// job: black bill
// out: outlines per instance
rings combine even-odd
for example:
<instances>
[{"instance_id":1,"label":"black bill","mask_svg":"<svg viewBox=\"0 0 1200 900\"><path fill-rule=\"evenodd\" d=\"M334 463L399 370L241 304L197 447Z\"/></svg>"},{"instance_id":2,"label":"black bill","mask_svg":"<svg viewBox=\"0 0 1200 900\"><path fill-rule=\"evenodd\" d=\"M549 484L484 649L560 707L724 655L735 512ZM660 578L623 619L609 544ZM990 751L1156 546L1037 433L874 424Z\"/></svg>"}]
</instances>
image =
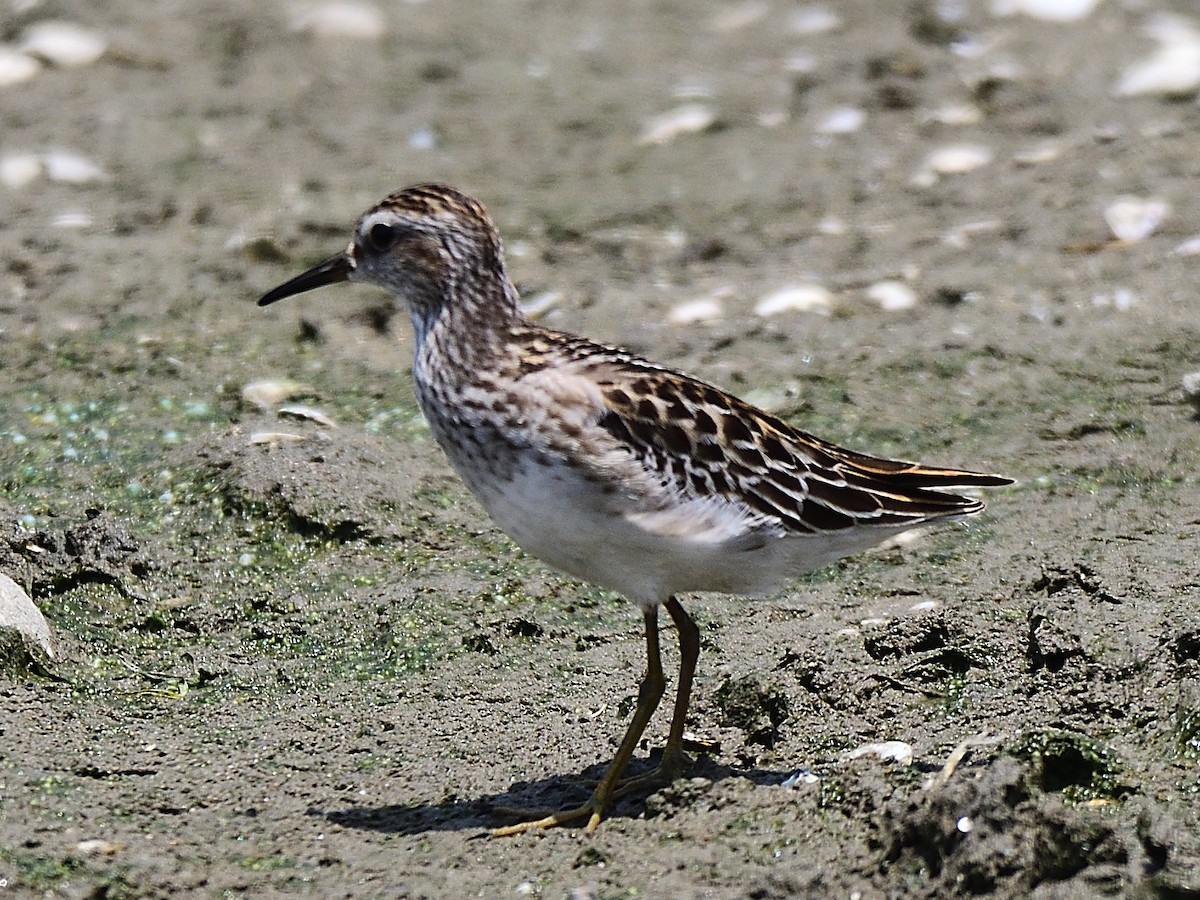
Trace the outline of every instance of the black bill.
<instances>
[{"instance_id":1,"label":"black bill","mask_svg":"<svg viewBox=\"0 0 1200 900\"><path fill-rule=\"evenodd\" d=\"M348 280L354 266L348 251L343 251L269 291L259 298L257 302L258 306L265 306L279 300L323 286Z\"/></svg>"}]
</instances>

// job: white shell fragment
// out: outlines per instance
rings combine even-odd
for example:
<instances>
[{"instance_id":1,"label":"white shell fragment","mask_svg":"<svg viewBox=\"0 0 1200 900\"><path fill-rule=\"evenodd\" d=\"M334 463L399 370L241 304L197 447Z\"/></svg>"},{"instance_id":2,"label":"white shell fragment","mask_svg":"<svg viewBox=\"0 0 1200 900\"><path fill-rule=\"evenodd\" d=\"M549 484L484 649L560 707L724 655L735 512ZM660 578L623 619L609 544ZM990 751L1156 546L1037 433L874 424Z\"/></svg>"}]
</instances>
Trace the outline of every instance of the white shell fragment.
<instances>
[{"instance_id":1,"label":"white shell fragment","mask_svg":"<svg viewBox=\"0 0 1200 900\"><path fill-rule=\"evenodd\" d=\"M379 9L372 4L350 0L336 0L310 6L292 18L291 30L314 35L321 38L345 38L371 40L382 37L385 29L384 19Z\"/></svg>"},{"instance_id":2,"label":"white shell fragment","mask_svg":"<svg viewBox=\"0 0 1200 900\"><path fill-rule=\"evenodd\" d=\"M972 819L968 816L961 816L956 822L956 828L960 833L967 834L973 830L974 826Z\"/></svg>"},{"instance_id":3,"label":"white shell fragment","mask_svg":"<svg viewBox=\"0 0 1200 900\"><path fill-rule=\"evenodd\" d=\"M26 54L9 47L0 46L0 87L24 82L30 80L42 67L38 60Z\"/></svg>"},{"instance_id":4,"label":"white shell fragment","mask_svg":"<svg viewBox=\"0 0 1200 900\"><path fill-rule=\"evenodd\" d=\"M797 771L780 783L780 787L788 789L802 785L816 784L820 780L817 775L806 769L802 769Z\"/></svg>"},{"instance_id":5,"label":"white shell fragment","mask_svg":"<svg viewBox=\"0 0 1200 900\"><path fill-rule=\"evenodd\" d=\"M55 215L50 221L51 226L57 228L80 230L90 228L94 223L93 217L87 212L76 210L62 212Z\"/></svg>"},{"instance_id":6,"label":"white shell fragment","mask_svg":"<svg viewBox=\"0 0 1200 900\"><path fill-rule=\"evenodd\" d=\"M756 24L766 17L770 10L769 4L763 0L745 0L719 11L710 22L710 29L717 32L728 32L737 31Z\"/></svg>"},{"instance_id":7,"label":"white shell fragment","mask_svg":"<svg viewBox=\"0 0 1200 900\"><path fill-rule=\"evenodd\" d=\"M278 379L263 379L250 382L243 386L240 396L245 403L262 411L270 411L282 402L311 392L311 388L300 382L291 379L282 378Z\"/></svg>"},{"instance_id":8,"label":"white shell fragment","mask_svg":"<svg viewBox=\"0 0 1200 900\"><path fill-rule=\"evenodd\" d=\"M793 311L828 314L833 304L833 296L825 287L815 284L802 284L778 290L762 297L755 306L754 311L759 316L766 317Z\"/></svg>"},{"instance_id":9,"label":"white shell fragment","mask_svg":"<svg viewBox=\"0 0 1200 900\"><path fill-rule=\"evenodd\" d=\"M527 318L536 321L540 319L561 302L564 293L557 290L546 290L530 298L522 300L521 309Z\"/></svg>"},{"instance_id":10,"label":"white shell fragment","mask_svg":"<svg viewBox=\"0 0 1200 900\"><path fill-rule=\"evenodd\" d=\"M1187 239L1178 244L1170 251L1168 255L1173 256L1189 256L1200 255L1200 234Z\"/></svg>"},{"instance_id":11,"label":"white shell fragment","mask_svg":"<svg viewBox=\"0 0 1200 900\"><path fill-rule=\"evenodd\" d=\"M1181 386L1187 400L1200 412L1200 371L1185 374L1181 380Z\"/></svg>"},{"instance_id":12,"label":"white shell fragment","mask_svg":"<svg viewBox=\"0 0 1200 900\"><path fill-rule=\"evenodd\" d=\"M1117 239L1127 243L1132 243L1142 241L1155 231L1170 210L1170 206L1167 202L1157 199L1147 199L1129 196L1119 198L1107 207L1104 213L1105 219L1112 233Z\"/></svg>"},{"instance_id":13,"label":"white shell fragment","mask_svg":"<svg viewBox=\"0 0 1200 900\"><path fill-rule=\"evenodd\" d=\"M0 158L0 183L6 187L15 188L22 187L36 180L43 172L42 160L38 154L13 154Z\"/></svg>"},{"instance_id":14,"label":"white shell fragment","mask_svg":"<svg viewBox=\"0 0 1200 900\"><path fill-rule=\"evenodd\" d=\"M865 112L860 108L851 106L844 106L828 111L817 120L815 127L818 134L835 135L851 134L860 130L865 122L866 116Z\"/></svg>"},{"instance_id":15,"label":"white shell fragment","mask_svg":"<svg viewBox=\"0 0 1200 900\"><path fill-rule=\"evenodd\" d=\"M800 35L814 35L826 33L836 30L842 26L842 19L833 9L821 4L811 4L796 9L792 14L789 21L790 30L794 33Z\"/></svg>"},{"instance_id":16,"label":"white shell fragment","mask_svg":"<svg viewBox=\"0 0 1200 900\"><path fill-rule=\"evenodd\" d=\"M666 317L668 324L679 326L714 320L723 316L723 309L718 299L714 297L706 297L683 302L670 309Z\"/></svg>"},{"instance_id":17,"label":"white shell fragment","mask_svg":"<svg viewBox=\"0 0 1200 900\"><path fill-rule=\"evenodd\" d=\"M1161 14L1152 18L1144 27L1143 33L1160 44L1150 57L1126 68L1114 88L1115 95L1124 97L1150 94L1171 97L1189 96L1200 90L1200 30L1191 22L1180 16Z\"/></svg>"},{"instance_id":18,"label":"white shell fragment","mask_svg":"<svg viewBox=\"0 0 1200 900\"><path fill-rule=\"evenodd\" d=\"M25 32L20 46L21 50L57 66L65 68L80 67L92 64L101 58L107 49L107 42L102 36L75 23L56 21L45 21L30 26Z\"/></svg>"},{"instance_id":19,"label":"white shell fragment","mask_svg":"<svg viewBox=\"0 0 1200 900\"><path fill-rule=\"evenodd\" d=\"M1100 0L994 0L992 8L995 15L1008 15L1020 13L1045 21L1065 23L1082 20L1088 16L1098 4Z\"/></svg>"},{"instance_id":20,"label":"white shell fragment","mask_svg":"<svg viewBox=\"0 0 1200 900\"><path fill-rule=\"evenodd\" d=\"M333 419L321 410L311 406L296 404L290 404L279 407L275 412L282 417L311 421L326 427L333 428L339 427Z\"/></svg>"},{"instance_id":21,"label":"white shell fragment","mask_svg":"<svg viewBox=\"0 0 1200 900\"><path fill-rule=\"evenodd\" d=\"M894 280L884 280L876 283L867 288L866 293L867 297L877 303L882 310L889 311L897 311L915 307L918 301L918 296L915 290L903 282Z\"/></svg>"},{"instance_id":22,"label":"white shell fragment","mask_svg":"<svg viewBox=\"0 0 1200 900\"><path fill-rule=\"evenodd\" d=\"M304 436L287 432L254 432L249 435L248 440L248 444L255 445L277 446L283 443L291 443L303 441Z\"/></svg>"},{"instance_id":23,"label":"white shell fragment","mask_svg":"<svg viewBox=\"0 0 1200 900\"><path fill-rule=\"evenodd\" d=\"M10 630L16 632L29 642L41 648L47 656L53 658L54 654L49 627L43 615L23 589L7 575L0 573L0 630Z\"/></svg>"},{"instance_id":24,"label":"white shell fragment","mask_svg":"<svg viewBox=\"0 0 1200 900\"><path fill-rule=\"evenodd\" d=\"M672 110L649 119L638 141L639 145L662 145L683 134L702 132L712 126L716 119L715 113L710 106L700 103L685 103Z\"/></svg>"},{"instance_id":25,"label":"white shell fragment","mask_svg":"<svg viewBox=\"0 0 1200 900\"><path fill-rule=\"evenodd\" d=\"M902 741L886 741L865 744L847 753L845 759L851 760L866 756L874 756L884 760L893 760L901 765L907 766L911 764L914 758L914 751L911 745Z\"/></svg>"},{"instance_id":26,"label":"white shell fragment","mask_svg":"<svg viewBox=\"0 0 1200 900\"><path fill-rule=\"evenodd\" d=\"M1023 167L1034 166L1054 161L1062 155L1065 149L1062 144L1051 141L1047 141L1029 148L1017 151L1013 156L1013 163Z\"/></svg>"},{"instance_id":27,"label":"white shell fragment","mask_svg":"<svg viewBox=\"0 0 1200 900\"><path fill-rule=\"evenodd\" d=\"M931 153L926 161L925 166L928 170L941 175L961 174L972 171L991 162L993 158L992 151L987 146L972 144L958 144L945 146Z\"/></svg>"},{"instance_id":28,"label":"white shell fragment","mask_svg":"<svg viewBox=\"0 0 1200 900\"><path fill-rule=\"evenodd\" d=\"M44 155L43 160L48 178L52 181L77 185L107 180L108 176L101 168L89 159L81 155L65 151L52 151Z\"/></svg>"}]
</instances>

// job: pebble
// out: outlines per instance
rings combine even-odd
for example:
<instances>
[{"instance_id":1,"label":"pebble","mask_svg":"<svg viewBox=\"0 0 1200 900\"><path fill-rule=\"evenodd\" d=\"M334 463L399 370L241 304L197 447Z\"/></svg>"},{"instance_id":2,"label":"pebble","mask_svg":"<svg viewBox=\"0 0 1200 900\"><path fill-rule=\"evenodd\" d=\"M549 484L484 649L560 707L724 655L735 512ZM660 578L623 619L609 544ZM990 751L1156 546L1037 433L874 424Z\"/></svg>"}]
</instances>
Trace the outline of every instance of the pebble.
<instances>
[{"instance_id":1,"label":"pebble","mask_svg":"<svg viewBox=\"0 0 1200 900\"><path fill-rule=\"evenodd\" d=\"M1143 29L1144 33L1159 44L1150 57L1126 68L1114 87L1114 93L1120 97L1144 95L1159 95L1169 97L1187 97L1200 90L1200 30L1190 21L1180 16L1161 14L1150 19Z\"/></svg>"},{"instance_id":2,"label":"pebble","mask_svg":"<svg viewBox=\"0 0 1200 900\"><path fill-rule=\"evenodd\" d=\"M107 50L107 42L101 35L74 23L59 21L44 21L30 26L24 33L20 48L24 52L44 60L56 66L67 68L87 66L99 60Z\"/></svg>"},{"instance_id":3,"label":"pebble","mask_svg":"<svg viewBox=\"0 0 1200 900\"><path fill-rule=\"evenodd\" d=\"M101 168L89 159L79 154L55 150L44 155L43 160L48 178L52 181L77 185L107 180L108 176Z\"/></svg>"},{"instance_id":4,"label":"pebble","mask_svg":"<svg viewBox=\"0 0 1200 900\"><path fill-rule=\"evenodd\" d=\"M712 126L716 119L715 113L709 105L700 103L685 103L672 110L649 119L638 141L639 145L662 145L683 134L702 132Z\"/></svg>"},{"instance_id":5,"label":"pebble","mask_svg":"<svg viewBox=\"0 0 1200 900\"><path fill-rule=\"evenodd\" d=\"M258 445L277 446L283 443L290 443L303 441L304 437L298 434L286 432L254 432L249 435L248 439L248 443L252 445Z\"/></svg>"},{"instance_id":6,"label":"pebble","mask_svg":"<svg viewBox=\"0 0 1200 900\"><path fill-rule=\"evenodd\" d=\"M521 302L521 309L525 316L534 321L539 320L560 303L563 297L563 292L556 290L545 290Z\"/></svg>"},{"instance_id":7,"label":"pebble","mask_svg":"<svg viewBox=\"0 0 1200 900\"><path fill-rule=\"evenodd\" d=\"M975 125L982 121L983 115L979 107L973 104L966 103L947 105L933 110L923 117L923 121L950 126L962 126Z\"/></svg>"},{"instance_id":8,"label":"pebble","mask_svg":"<svg viewBox=\"0 0 1200 900\"><path fill-rule=\"evenodd\" d=\"M269 411L284 401L311 392L311 388L300 382L291 379L280 378L255 380L244 385L241 392L241 398L245 403L262 411Z\"/></svg>"},{"instance_id":9,"label":"pebble","mask_svg":"<svg viewBox=\"0 0 1200 900\"><path fill-rule=\"evenodd\" d=\"M0 87L25 82L34 77L42 67L40 62L35 58L10 47L0 46Z\"/></svg>"},{"instance_id":10,"label":"pebble","mask_svg":"<svg viewBox=\"0 0 1200 900\"><path fill-rule=\"evenodd\" d=\"M1181 385L1185 395L1189 402L1200 411L1200 371L1185 374L1181 380Z\"/></svg>"},{"instance_id":11,"label":"pebble","mask_svg":"<svg viewBox=\"0 0 1200 900\"><path fill-rule=\"evenodd\" d=\"M766 17L770 10L770 5L762 0L744 0L746 1L727 7L716 14L710 22L710 29L717 32L730 32L740 30L758 23Z\"/></svg>"},{"instance_id":12,"label":"pebble","mask_svg":"<svg viewBox=\"0 0 1200 900\"><path fill-rule=\"evenodd\" d=\"M793 12L789 21L790 30L795 34L808 36L822 34L836 30L842 26L842 19L833 9L821 4L812 4L801 7Z\"/></svg>"},{"instance_id":13,"label":"pebble","mask_svg":"<svg viewBox=\"0 0 1200 900\"><path fill-rule=\"evenodd\" d=\"M914 758L914 748L904 741L893 741L875 742L862 745L846 754L845 758L851 760L866 756L875 756L883 760L893 760L902 765L906 766L911 764Z\"/></svg>"},{"instance_id":14,"label":"pebble","mask_svg":"<svg viewBox=\"0 0 1200 900\"><path fill-rule=\"evenodd\" d=\"M7 575L0 573L0 632L14 632L22 638L31 649L40 649L48 658L54 658L54 653L49 626L45 618L23 589Z\"/></svg>"},{"instance_id":15,"label":"pebble","mask_svg":"<svg viewBox=\"0 0 1200 900\"><path fill-rule=\"evenodd\" d=\"M1125 196L1119 198L1107 207L1104 213L1104 217L1112 233L1117 239L1126 243L1135 243L1143 240L1155 231L1170 210L1170 205L1163 200Z\"/></svg>"},{"instance_id":16,"label":"pebble","mask_svg":"<svg viewBox=\"0 0 1200 900\"><path fill-rule=\"evenodd\" d=\"M1018 151L1013 156L1014 165L1025 167L1033 166L1050 162L1058 159L1064 151L1063 145L1057 142L1047 141L1027 149Z\"/></svg>"},{"instance_id":17,"label":"pebble","mask_svg":"<svg viewBox=\"0 0 1200 900\"><path fill-rule=\"evenodd\" d=\"M40 155L28 153L10 155L0 158L0 183L7 187L18 188L31 183L43 173L43 165Z\"/></svg>"},{"instance_id":18,"label":"pebble","mask_svg":"<svg viewBox=\"0 0 1200 900\"><path fill-rule=\"evenodd\" d=\"M333 428L339 427L333 419L321 410L311 406L296 404L290 404L279 407L276 412L280 417L311 421L326 427Z\"/></svg>"},{"instance_id":19,"label":"pebble","mask_svg":"<svg viewBox=\"0 0 1200 900\"><path fill-rule=\"evenodd\" d=\"M378 39L383 36L385 28L384 18L378 8L372 4L347 0L335 0L308 7L293 18L291 24L292 30L313 35L322 38L346 38L368 40Z\"/></svg>"},{"instance_id":20,"label":"pebble","mask_svg":"<svg viewBox=\"0 0 1200 900\"><path fill-rule=\"evenodd\" d=\"M93 217L86 212L77 210L60 212L51 218L50 225L56 228L80 230L90 228L94 223Z\"/></svg>"},{"instance_id":21,"label":"pebble","mask_svg":"<svg viewBox=\"0 0 1200 900\"><path fill-rule=\"evenodd\" d=\"M762 317L767 317L790 311L813 312L827 315L833 306L833 296L825 287L815 284L802 284L778 290L762 297L755 306L754 313Z\"/></svg>"},{"instance_id":22,"label":"pebble","mask_svg":"<svg viewBox=\"0 0 1200 900\"><path fill-rule=\"evenodd\" d=\"M842 106L829 111L820 117L815 125L815 129L819 134L836 135L852 134L860 130L865 123L866 115L861 108L850 106Z\"/></svg>"},{"instance_id":23,"label":"pebble","mask_svg":"<svg viewBox=\"0 0 1200 900\"><path fill-rule=\"evenodd\" d=\"M685 325L714 320L723 316L723 309L718 299L714 297L708 297L686 301L675 306L667 314L667 323L673 325Z\"/></svg>"},{"instance_id":24,"label":"pebble","mask_svg":"<svg viewBox=\"0 0 1200 900\"><path fill-rule=\"evenodd\" d=\"M1175 256L1189 256L1200 255L1200 234L1187 239L1178 244L1170 251L1168 255Z\"/></svg>"},{"instance_id":25,"label":"pebble","mask_svg":"<svg viewBox=\"0 0 1200 900\"><path fill-rule=\"evenodd\" d=\"M779 785L784 788L792 788L801 785L813 784L819 782L819 777L807 769L802 769L795 772Z\"/></svg>"},{"instance_id":26,"label":"pebble","mask_svg":"<svg viewBox=\"0 0 1200 900\"><path fill-rule=\"evenodd\" d=\"M1021 13L1040 20L1064 23L1078 21L1088 17L1098 4L1100 0L994 0L992 7L993 13L1000 16Z\"/></svg>"},{"instance_id":27,"label":"pebble","mask_svg":"<svg viewBox=\"0 0 1200 900\"><path fill-rule=\"evenodd\" d=\"M993 158L992 151L986 146L974 144L957 144L946 146L932 152L926 159L925 167L930 171L940 175L962 174L979 168L991 162Z\"/></svg>"},{"instance_id":28,"label":"pebble","mask_svg":"<svg viewBox=\"0 0 1200 900\"><path fill-rule=\"evenodd\" d=\"M882 310L889 311L898 311L908 309L917 305L918 297L917 292L904 282L893 280L884 280L871 285L866 290L867 297L877 303Z\"/></svg>"}]
</instances>

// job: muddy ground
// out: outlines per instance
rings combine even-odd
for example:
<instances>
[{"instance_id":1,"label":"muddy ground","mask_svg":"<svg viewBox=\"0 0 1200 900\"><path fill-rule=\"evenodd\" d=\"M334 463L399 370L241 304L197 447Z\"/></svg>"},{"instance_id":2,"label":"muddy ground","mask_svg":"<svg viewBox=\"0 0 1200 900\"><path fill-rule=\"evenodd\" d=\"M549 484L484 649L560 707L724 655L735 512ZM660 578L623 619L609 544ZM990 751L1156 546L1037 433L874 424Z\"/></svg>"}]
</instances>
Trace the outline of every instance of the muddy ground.
<instances>
[{"instance_id":1,"label":"muddy ground","mask_svg":"<svg viewBox=\"0 0 1200 900\"><path fill-rule=\"evenodd\" d=\"M1200 897L1200 428L1180 379L1197 368L1197 256L1171 251L1199 231L1200 115L1194 98L1114 97L1115 79L1155 47L1137 30L1158 11L1195 12L1188 0L1106 1L1076 24L999 17L981 0L953 4L826 1L839 22L812 34L812 8L784 3L386 3L379 39L332 38L295 30L286 4L10 2L2 37L49 17L79 22L109 38L109 53L86 69L53 68L0 92L0 153L79 152L105 170L107 180L0 187L0 568L25 586L53 625L60 655L50 671L0 679L0 898L273 895L448 897ZM345 245L354 216L394 187L444 180L480 196L507 237L512 275L529 298L560 292L544 321L629 347L711 379L830 439L863 450L1004 472L1020 484L991 493L984 517L814 573L770 599L685 598L704 635L691 731L720 745L671 788L621 802L594 837L572 827L503 841L484 837L494 804L556 805L601 772L626 723L644 658L639 615L622 598L551 573L493 529L434 446L411 397L408 318L368 288L331 288L260 311L259 293ZM1169 200L1172 211L1144 242L1111 244L1102 213L1120 195ZM341 427L279 417L241 400L246 383L292 378L297 401L321 410ZM804 281L830 289L833 311L755 315L761 297ZM657 144L639 143L649 120L687 101L708 105L712 124ZM988 149L991 161L961 175L923 176L931 152L963 142ZM864 289L889 278L916 288L916 306L885 311ZM695 299L717 299L721 318L672 326L670 310ZM866 112L858 131L820 135L824 114L846 104ZM911 765L850 751L882 740L911 744ZM663 710L635 764L643 768L667 730ZM264 431L300 437L258 444Z\"/></svg>"}]
</instances>

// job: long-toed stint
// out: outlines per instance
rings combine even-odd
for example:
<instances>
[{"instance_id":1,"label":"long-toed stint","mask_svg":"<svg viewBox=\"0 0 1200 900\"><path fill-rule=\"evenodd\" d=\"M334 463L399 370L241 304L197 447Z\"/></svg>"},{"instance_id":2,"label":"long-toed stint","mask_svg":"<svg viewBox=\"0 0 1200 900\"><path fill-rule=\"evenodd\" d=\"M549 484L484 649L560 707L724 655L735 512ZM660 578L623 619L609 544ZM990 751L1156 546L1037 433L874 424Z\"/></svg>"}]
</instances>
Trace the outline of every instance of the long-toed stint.
<instances>
[{"instance_id":1,"label":"long-toed stint","mask_svg":"<svg viewBox=\"0 0 1200 900\"><path fill-rule=\"evenodd\" d=\"M798 576L915 527L979 514L982 501L936 490L960 486L1000 486L1012 481L1001 476L872 457L813 437L707 383L609 346L538 326L520 312L517 291L506 272L499 233L481 204L453 188L429 183L394 192L359 218L348 248L260 297L260 306L334 282L361 281L379 285L405 301L415 330L413 378L419 405L452 465L497 524L523 549L566 573L619 592L638 604L644 617L647 663L633 717L612 762L587 803L550 813L517 813L530 819L492 832L502 836L584 819L593 832L612 801L632 790L671 782L688 762L683 747L685 721L699 649L699 630L676 596L687 591L761 595ZM662 759L654 772L622 782L622 775L665 690L657 618L662 604L678 630L681 659L674 711Z\"/></svg>"}]
</instances>

